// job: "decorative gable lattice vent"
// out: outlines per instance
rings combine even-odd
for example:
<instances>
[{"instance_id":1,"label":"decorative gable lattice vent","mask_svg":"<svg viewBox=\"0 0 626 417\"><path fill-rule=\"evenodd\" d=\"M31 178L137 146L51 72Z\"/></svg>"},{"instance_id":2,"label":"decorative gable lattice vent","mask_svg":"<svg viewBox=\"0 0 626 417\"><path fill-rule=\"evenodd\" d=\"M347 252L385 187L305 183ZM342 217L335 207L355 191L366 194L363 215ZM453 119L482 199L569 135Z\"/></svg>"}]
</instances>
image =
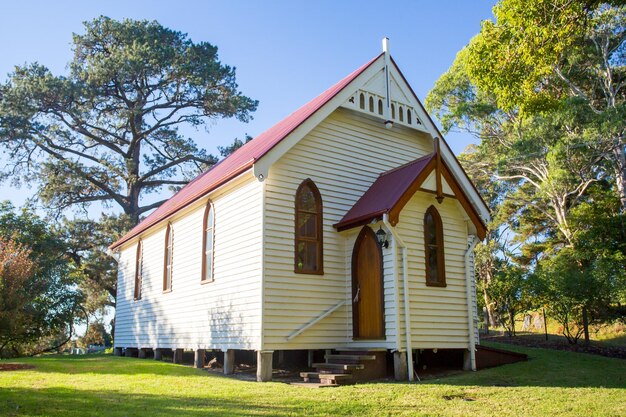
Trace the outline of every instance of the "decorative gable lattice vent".
<instances>
[{"instance_id":1,"label":"decorative gable lattice vent","mask_svg":"<svg viewBox=\"0 0 626 417\"><path fill-rule=\"evenodd\" d=\"M383 117L384 111L385 97L378 94L363 90L359 90L353 94L343 106L349 108L362 112L378 116ZM391 118L393 122L423 130L423 124L413 107L407 104L392 100L391 105Z\"/></svg>"}]
</instances>

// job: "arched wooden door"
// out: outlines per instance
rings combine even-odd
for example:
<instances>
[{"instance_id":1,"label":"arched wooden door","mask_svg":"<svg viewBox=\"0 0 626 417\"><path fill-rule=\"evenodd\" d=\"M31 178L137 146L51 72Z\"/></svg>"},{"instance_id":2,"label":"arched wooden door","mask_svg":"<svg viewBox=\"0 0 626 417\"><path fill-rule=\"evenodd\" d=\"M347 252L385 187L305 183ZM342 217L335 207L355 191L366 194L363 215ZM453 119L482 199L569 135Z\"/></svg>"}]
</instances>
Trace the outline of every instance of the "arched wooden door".
<instances>
[{"instance_id":1,"label":"arched wooden door","mask_svg":"<svg viewBox=\"0 0 626 417\"><path fill-rule=\"evenodd\" d=\"M375 235L370 227L364 226L355 243L352 258L352 287L353 309L353 337L360 339L383 339L385 335L384 322L383 277L382 252Z\"/></svg>"}]
</instances>

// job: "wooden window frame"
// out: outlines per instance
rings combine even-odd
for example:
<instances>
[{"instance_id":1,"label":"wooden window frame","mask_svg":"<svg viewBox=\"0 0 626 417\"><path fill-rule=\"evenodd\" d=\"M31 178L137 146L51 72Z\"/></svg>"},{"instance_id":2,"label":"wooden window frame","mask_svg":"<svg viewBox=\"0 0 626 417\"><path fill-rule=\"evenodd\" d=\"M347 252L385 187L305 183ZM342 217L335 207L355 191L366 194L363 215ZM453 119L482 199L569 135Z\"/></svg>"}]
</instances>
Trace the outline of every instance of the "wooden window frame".
<instances>
[{"instance_id":1,"label":"wooden window frame","mask_svg":"<svg viewBox=\"0 0 626 417\"><path fill-rule=\"evenodd\" d=\"M214 275L215 241L215 211L213 203L209 200L204 211L202 232L203 236L202 241L202 268L201 283L204 284L209 283L214 281ZM207 230L209 215L212 215L211 244L211 265L210 276L207 278L207 264L206 260L207 244Z\"/></svg>"},{"instance_id":2,"label":"wooden window frame","mask_svg":"<svg viewBox=\"0 0 626 417\"><path fill-rule=\"evenodd\" d=\"M445 264L444 248L443 225L439 212L432 204L426 211L424 215L423 223L425 259L425 269L426 273L425 277L426 285L434 287L446 287ZM430 267L429 258L431 247L428 241L427 220L428 215L432 216L435 229L435 235L437 254L437 274L438 280L437 282L429 281L430 273Z\"/></svg>"},{"instance_id":3,"label":"wooden window frame","mask_svg":"<svg viewBox=\"0 0 626 417\"><path fill-rule=\"evenodd\" d=\"M294 272L299 274L324 275L323 264L323 209L322 198L318 188L310 178L306 178L299 186L296 192L295 196L294 241ZM299 226L300 212L305 210L299 210L299 196L302 190L305 186L310 188L315 197L316 209L316 213L307 212L317 216L317 225L316 238L305 237L299 236ZM317 269L311 270L298 268L298 243L301 242L312 242L317 244Z\"/></svg>"},{"instance_id":4,"label":"wooden window frame","mask_svg":"<svg viewBox=\"0 0 626 417\"><path fill-rule=\"evenodd\" d=\"M173 224L169 223L166 229L164 251L164 259L163 282L163 293L168 293L172 291L173 271L173 253L174 249L173 234L173 230L172 225ZM169 261L169 268L168 265L168 259ZM171 246L171 252L169 251Z\"/></svg>"},{"instance_id":5,"label":"wooden window frame","mask_svg":"<svg viewBox=\"0 0 626 417\"><path fill-rule=\"evenodd\" d=\"M134 287L134 300L136 301L141 300L142 295L143 261L143 243L141 239L137 243L136 257L135 268Z\"/></svg>"}]
</instances>

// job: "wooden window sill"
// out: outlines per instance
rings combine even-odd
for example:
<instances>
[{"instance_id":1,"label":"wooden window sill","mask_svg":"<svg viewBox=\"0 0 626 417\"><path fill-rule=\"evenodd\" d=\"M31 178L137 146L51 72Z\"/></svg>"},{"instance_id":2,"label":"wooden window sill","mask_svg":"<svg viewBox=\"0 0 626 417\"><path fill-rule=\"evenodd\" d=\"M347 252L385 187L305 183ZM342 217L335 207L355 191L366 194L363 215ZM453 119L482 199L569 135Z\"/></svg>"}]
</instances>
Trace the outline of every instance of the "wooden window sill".
<instances>
[{"instance_id":1,"label":"wooden window sill","mask_svg":"<svg viewBox=\"0 0 626 417\"><path fill-rule=\"evenodd\" d=\"M294 270L294 273L298 274L317 275L324 275L324 271L323 270L317 271L308 271L298 270Z\"/></svg>"},{"instance_id":2,"label":"wooden window sill","mask_svg":"<svg viewBox=\"0 0 626 417\"><path fill-rule=\"evenodd\" d=\"M163 293L164 294L171 293L172 291L172 289L167 289L169 290L163 290L162 294Z\"/></svg>"},{"instance_id":3,"label":"wooden window sill","mask_svg":"<svg viewBox=\"0 0 626 417\"><path fill-rule=\"evenodd\" d=\"M212 283L216 280L215 279L211 279L209 280L201 280L201 285L204 285Z\"/></svg>"},{"instance_id":4,"label":"wooden window sill","mask_svg":"<svg viewBox=\"0 0 626 417\"><path fill-rule=\"evenodd\" d=\"M447 284L445 283L438 283L426 282L426 286L433 287L447 287Z\"/></svg>"}]
</instances>

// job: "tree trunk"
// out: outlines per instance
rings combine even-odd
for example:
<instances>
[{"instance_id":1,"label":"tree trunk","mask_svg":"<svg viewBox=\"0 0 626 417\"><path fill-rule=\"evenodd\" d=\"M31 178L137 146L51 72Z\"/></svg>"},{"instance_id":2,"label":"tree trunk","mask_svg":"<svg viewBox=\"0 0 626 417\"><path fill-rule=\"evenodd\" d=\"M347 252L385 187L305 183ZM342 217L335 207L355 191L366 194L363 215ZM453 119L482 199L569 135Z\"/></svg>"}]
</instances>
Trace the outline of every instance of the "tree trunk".
<instances>
[{"instance_id":1,"label":"tree trunk","mask_svg":"<svg viewBox=\"0 0 626 417\"><path fill-rule=\"evenodd\" d=\"M616 186L617 190L620 200L620 210L622 213L626 213L626 150L624 146L618 138L617 143L613 150L616 162L614 167L616 182Z\"/></svg>"},{"instance_id":2,"label":"tree trunk","mask_svg":"<svg viewBox=\"0 0 626 417\"><path fill-rule=\"evenodd\" d=\"M585 343L587 345L591 344L590 343L589 330L588 311L586 307L583 307L582 312L583 326Z\"/></svg>"},{"instance_id":3,"label":"tree trunk","mask_svg":"<svg viewBox=\"0 0 626 417\"><path fill-rule=\"evenodd\" d=\"M492 327L496 327L497 325L496 315L493 307L493 303L492 303L487 291L486 286L483 290L483 294L484 300L489 322L489 326Z\"/></svg>"}]
</instances>

